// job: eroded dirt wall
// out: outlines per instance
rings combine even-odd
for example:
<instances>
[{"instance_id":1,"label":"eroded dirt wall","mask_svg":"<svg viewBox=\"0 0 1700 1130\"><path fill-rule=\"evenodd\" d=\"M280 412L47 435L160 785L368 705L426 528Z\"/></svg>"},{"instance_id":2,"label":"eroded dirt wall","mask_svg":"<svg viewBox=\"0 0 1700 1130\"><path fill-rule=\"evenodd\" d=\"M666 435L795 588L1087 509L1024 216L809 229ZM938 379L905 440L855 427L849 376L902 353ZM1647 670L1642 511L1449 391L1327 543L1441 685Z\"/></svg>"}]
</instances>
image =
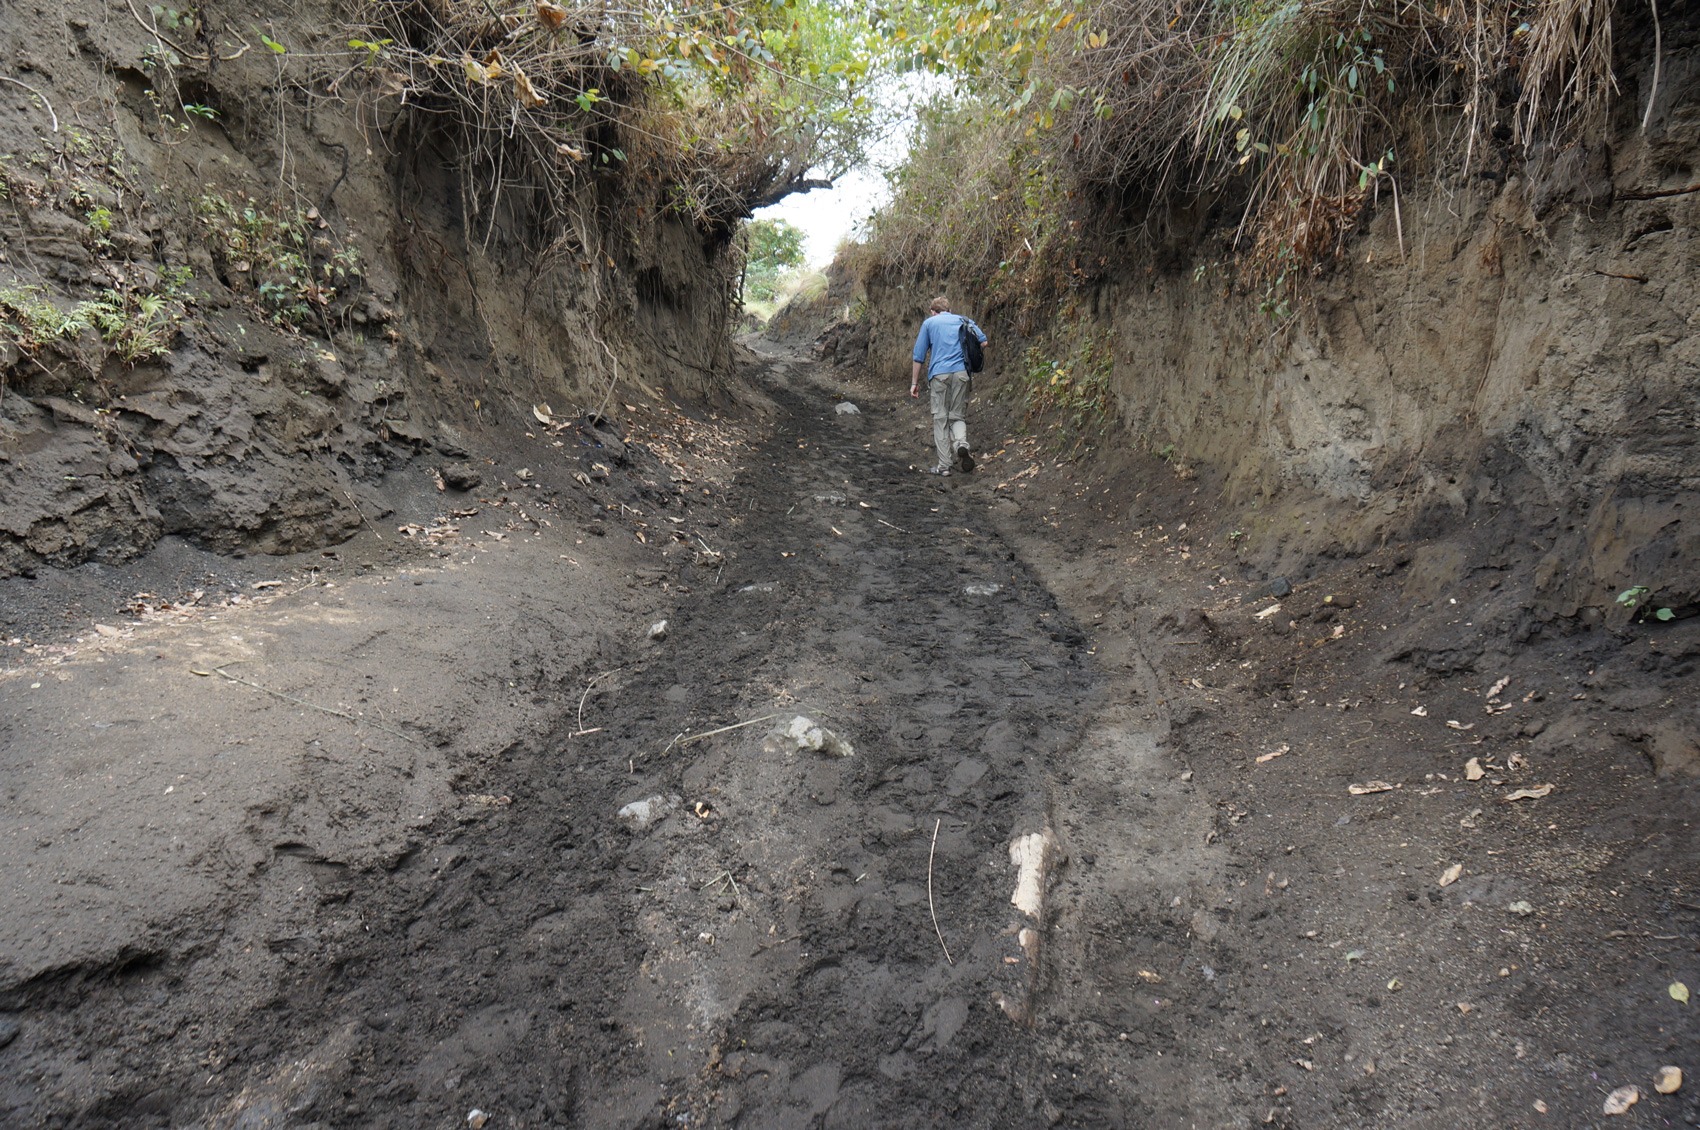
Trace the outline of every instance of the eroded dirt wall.
<instances>
[{"instance_id":1,"label":"eroded dirt wall","mask_svg":"<svg viewBox=\"0 0 1700 1130\"><path fill-rule=\"evenodd\" d=\"M11 65L0 99L0 288L66 312L106 296L172 296L183 308L163 356L119 357L92 327L31 347L27 325L0 342L0 576L92 560L125 561L172 533L224 551L293 552L342 540L381 508L370 482L410 460L431 467L475 457L530 421L539 402L560 413L622 410L615 385L703 394L719 389L730 358L724 327L729 268L723 245L631 198L618 172L584 172L568 233L541 234L519 191L493 215L466 200L453 135L364 79L354 55L339 65L355 25L347 5L311 2L257 15L250 5L214 2L181 11L88 1L61 5L4 4L0 45ZM321 285L334 294L302 299L300 289ZM297 246L277 225L294 224L304 235Z\"/></svg>"},{"instance_id":2,"label":"eroded dirt wall","mask_svg":"<svg viewBox=\"0 0 1700 1130\"><path fill-rule=\"evenodd\" d=\"M1319 555L1357 555L1390 541L1460 535L1457 545L1427 552L1413 572L1426 594L1475 569L1522 569L1529 582L1519 599L1540 616L1624 616L1614 596L1630 586L1647 586L1661 604L1683 609L1700 594L1700 541L1687 517L1700 502L1700 348L1694 338L1700 196L1693 160L1700 137L1695 52L1669 37L1655 110L1644 135L1639 127L1650 59L1626 69L1612 146L1570 151L1532 165L1480 155L1468 187L1448 183L1409 190L1397 205L1388 189L1295 314L1274 320L1259 310L1265 295L1238 282L1221 255L1232 216L1192 238L1162 262L1130 242L1101 281L1071 297L1078 319L1049 325L1065 342L1091 336L1111 344L1115 421L1096 446L1132 448L1182 462L1236 501L1240 559L1272 572L1301 571ZM968 280L915 280L895 271L869 280L866 325L844 336L899 379L927 297L943 288L993 330L993 367L986 394L1012 393L1027 345Z\"/></svg>"}]
</instances>

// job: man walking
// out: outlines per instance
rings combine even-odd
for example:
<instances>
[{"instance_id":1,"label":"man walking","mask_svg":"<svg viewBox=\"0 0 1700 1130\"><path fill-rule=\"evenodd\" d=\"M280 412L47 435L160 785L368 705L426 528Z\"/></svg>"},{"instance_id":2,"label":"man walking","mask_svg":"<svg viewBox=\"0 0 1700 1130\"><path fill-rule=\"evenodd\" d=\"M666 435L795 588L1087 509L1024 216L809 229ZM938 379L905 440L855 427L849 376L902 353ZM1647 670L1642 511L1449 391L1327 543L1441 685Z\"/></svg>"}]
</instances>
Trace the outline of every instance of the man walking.
<instances>
[{"instance_id":1,"label":"man walking","mask_svg":"<svg viewBox=\"0 0 1700 1130\"><path fill-rule=\"evenodd\" d=\"M938 462L928 472L947 477L954 466L965 472L974 470L974 461L968 439L965 415L970 385L970 377L960 338L964 325L984 347L988 338L972 320L950 313L947 299L941 296L930 301L930 315L921 325L912 354L912 379L910 396L917 399L923 364L927 363L927 375Z\"/></svg>"}]
</instances>

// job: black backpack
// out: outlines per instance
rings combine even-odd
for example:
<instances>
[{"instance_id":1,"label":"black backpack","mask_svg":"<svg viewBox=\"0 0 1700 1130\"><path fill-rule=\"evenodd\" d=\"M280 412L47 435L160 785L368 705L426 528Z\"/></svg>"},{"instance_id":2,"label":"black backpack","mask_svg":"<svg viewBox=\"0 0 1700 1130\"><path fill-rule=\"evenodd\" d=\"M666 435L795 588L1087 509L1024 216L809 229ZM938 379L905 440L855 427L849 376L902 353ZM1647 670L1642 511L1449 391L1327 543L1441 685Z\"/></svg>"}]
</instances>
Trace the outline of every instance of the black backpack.
<instances>
[{"instance_id":1,"label":"black backpack","mask_svg":"<svg viewBox=\"0 0 1700 1130\"><path fill-rule=\"evenodd\" d=\"M959 341L967 373L974 374L982 372L984 367L984 355L982 343L970 327L968 319L963 318L959 326Z\"/></svg>"}]
</instances>

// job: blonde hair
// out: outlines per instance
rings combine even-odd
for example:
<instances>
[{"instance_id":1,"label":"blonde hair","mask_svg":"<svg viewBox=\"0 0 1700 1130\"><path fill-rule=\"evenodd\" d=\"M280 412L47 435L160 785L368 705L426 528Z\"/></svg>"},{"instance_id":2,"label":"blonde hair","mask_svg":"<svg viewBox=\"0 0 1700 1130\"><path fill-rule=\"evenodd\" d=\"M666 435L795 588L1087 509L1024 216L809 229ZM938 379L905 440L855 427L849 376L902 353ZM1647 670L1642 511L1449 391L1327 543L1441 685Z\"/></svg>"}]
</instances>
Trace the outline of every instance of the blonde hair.
<instances>
[{"instance_id":1,"label":"blonde hair","mask_svg":"<svg viewBox=\"0 0 1700 1130\"><path fill-rule=\"evenodd\" d=\"M930 310L932 313L947 312L949 309L947 299L941 295L932 299L930 305Z\"/></svg>"}]
</instances>

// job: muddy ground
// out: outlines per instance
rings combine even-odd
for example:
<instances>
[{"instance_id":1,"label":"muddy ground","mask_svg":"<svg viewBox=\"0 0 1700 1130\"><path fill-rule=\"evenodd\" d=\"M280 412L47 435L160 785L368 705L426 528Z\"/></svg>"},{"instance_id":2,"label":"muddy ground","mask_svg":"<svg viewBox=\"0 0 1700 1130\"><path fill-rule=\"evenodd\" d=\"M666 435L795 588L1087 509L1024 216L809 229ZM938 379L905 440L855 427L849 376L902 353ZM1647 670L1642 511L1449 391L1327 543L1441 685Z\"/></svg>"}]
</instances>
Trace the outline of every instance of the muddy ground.
<instances>
[{"instance_id":1,"label":"muddy ground","mask_svg":"<svg viewBox=\"0 0 1700 1130\"><path fill-rule=\"evenodd\" d=\"M277 1127L493 1126L1655 1126L1700 1124L1700 1089L1653 1093L1660 1065L1699 1071L1700 1022L1669 988L1700 983L1700 791L1682 765L1691 756L1696 623L1541 624L1522 614L1528 570L1449 574L1444 544L1393 547L1277 580L1252 569L1217 489L1184 466L1046 451L983 398L977 473L929 479L926 417L889 381L771 353L750 359L747 404L730 415L640 403L626 439L574 422L520 436L472 492L439 491L425 465L391 476L384 510L331 556L224 559L172 542L142 562L3 581L0 665L6 903L0 934L0 1117L7 1125ZM1038 899L1016 907L1015 845L1045 864ZM1608 1091L1640 1086L1628 1115L1602 1114ZM801 715L826 732L812 741L777 732Z\"/></svg>"}]
</instances>

